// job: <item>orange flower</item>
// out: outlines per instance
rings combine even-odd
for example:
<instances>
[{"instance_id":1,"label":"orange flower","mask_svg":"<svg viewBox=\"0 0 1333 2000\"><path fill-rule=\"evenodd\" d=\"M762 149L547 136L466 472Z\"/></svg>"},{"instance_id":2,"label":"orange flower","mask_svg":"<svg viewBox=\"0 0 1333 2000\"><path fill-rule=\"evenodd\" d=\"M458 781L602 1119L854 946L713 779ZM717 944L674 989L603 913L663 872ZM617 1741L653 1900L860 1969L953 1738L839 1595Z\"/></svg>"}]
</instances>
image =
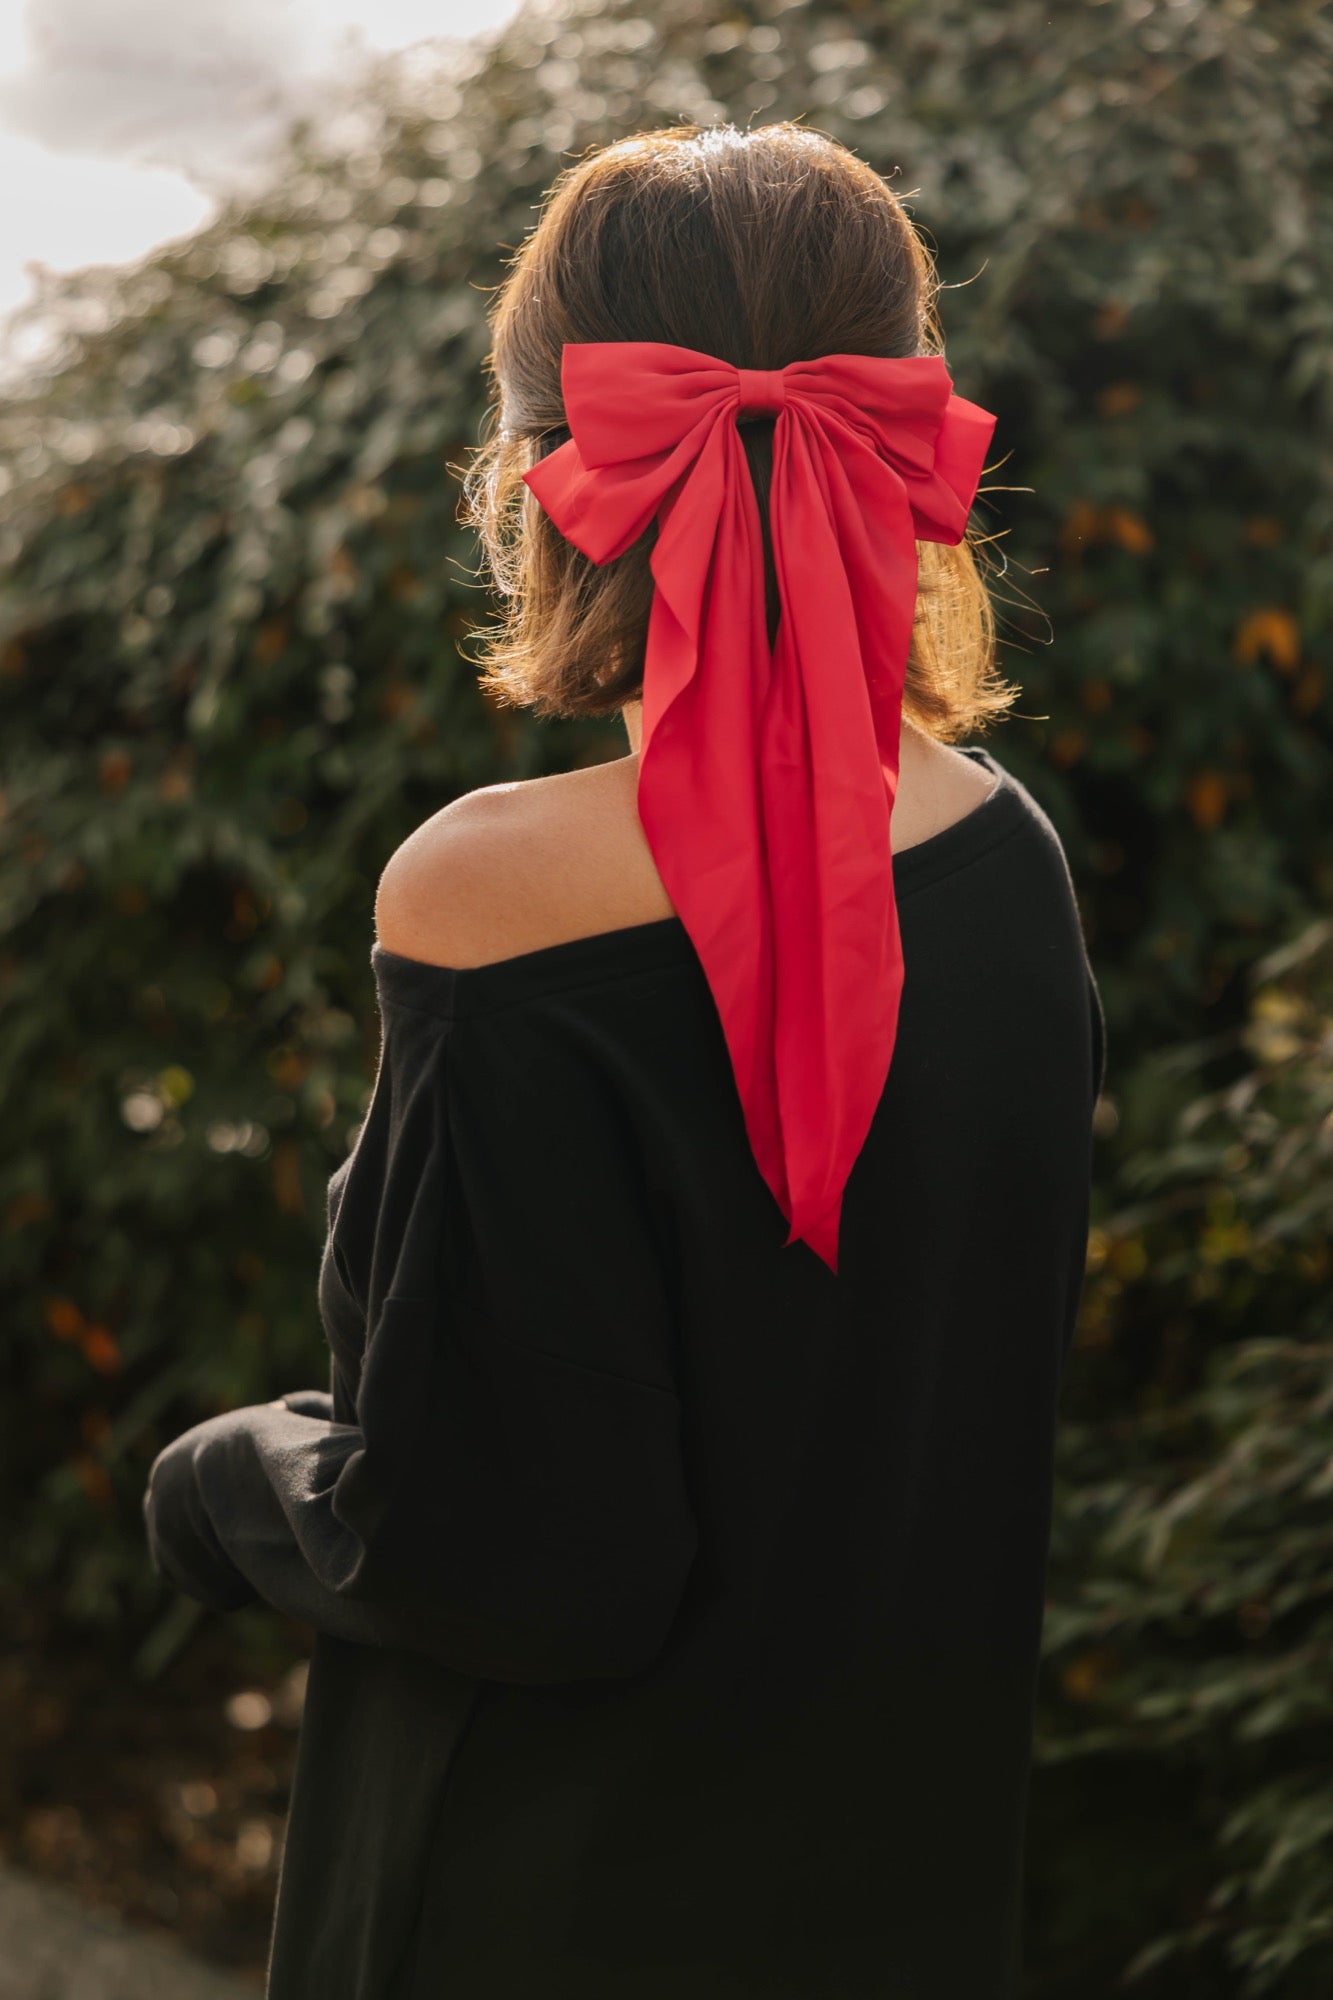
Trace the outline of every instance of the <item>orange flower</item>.
<instances>
[{"instance_id":1,"label":"orange flower","mask_svg":"<svg viewBox=\"0 0 1333 2000\"><path fill-rule=\"evenodd\" d=\"M89 1500L103 1512L111 1512L114 1506L114 1497L111 1482L106 1468L88 1454L82 1452L72 1461Z\"/></svg>"},{"instance_id":2,"label":"orange flower","mask_svg":"<svg viewBox=\"0 0 1333 2000\"><path fill-rule=\"evenodd\" d=\"M34 1192L26 1192L13 1198L0 1213L0 1227L7 1233L15 1232L31 1223L47 1219L52 1212L52 1204L47 1196Z\"/></svg>"},{"instance_id":3,"label":"orange flower","mask_svg":"<svg viewBox=\"0 0 1333 2000\"><path fill-rule=\"evenodd\" d=\"M1110 537L1132 553L1147 553L1154 547L1154 536L1147 522L1138 514L1129 508L1114 506L1107 510L1106 524Z\"/></svg>"},{"instance_id":4,"label":"orange flower","mask_svg":"<svg viewBox=\"0 0 1333 2000\"><path fill-rule=\"evenodd\" d=\"M99 765L99 779L104 792L113 793L123 790L131 775L131 763L127 754L120 750L109 750L102 755Z\"/></svg>"},{"instance_id":5,"label":"orange flower","mask_svg":"<svg viewBox=\"0 0 1333 2000\"><path fill-rule=\"evenodd\" d=\"M44 1311L45 1320L48 1331L56 1338L62 1340L74 1340L80 1337L85 1323L82 1313L73 1301L64 1297L54 1297L46 1301Z\"/></svg>"},{"instance_id":6,"label":"orange flower","mask_svg":"<svg viewBox=\"0 0 1333 2000\"><path fill-rule=\"evenodd\" d=\"M1139 384L1132 382L1118 382L1106 386L1098 393L1097 402L1102 415L1112 417L1129 413L1139 408L1143 399L1143 391Z\"/></svg>"},{"instance_id":7,"label":"orange flower","mask_svg":"<svg viewBox=\"0 0 1333 2000\"><path fill-rule=\"evenodd\" d=\"M1188 807L1197 826L1210 831L1219 824L1225 812L1228 795L1228 785L1225 775L1213 770L1202 770L1192 777L1186 789Z\"/></svg>"},{"instance_id":8,"label":"orange flower","mask_svg":"<svg viewBox=\"0 0 1333 2000\"><path fill-rule=\"evenodd\" d=\"M1233 653L1240 664L1253 664L1263 652L1278 671L1289 674L1296 670L1300 656L1300 629L1294 617L1282 607L1264 607L1250 614L1238 628L1233 641Z\"/></svg>"},{"instance_id":9,"label":"orange flower","mask_svg":"<svg viewBox=\"0 0 1333 2000\"><path fill-rule=\"evenodd\" d=\"M274 1148L271 1169L274 1196L278 1207L283 1213L304 1214L305 1202L300 1172L300 1153L297 1145L290 1141L283 1141Z\"/></svg>"},{"instance_id":10,"label":"orange flower","mask_svg":"<svg viewBox=\"0 0 1333 2000\"><path fill-rule=\"evenodd\" d=\"M79 1343L85 1358L99 1373L110 1374L118 1372L123 1366L123 1358L117 1344L108 1329L100 1325L89 1325L83 1330Z\"/></svg>"},{"instance_id":11,"label":"orange flower","mask_svg":"<svg viewBox=\"0 0 1333 2000\"><path fill-rule=\"evenodd\" d=\"M1061 1684L1065 1693L1071 1700L1085 1702L1091 1699L1102 1684L1110 1677L1114 1664L1112 1657L1105 1649L1099 1648L1080 1656L1065 1667L1061 1675Z\"/></svg>"}]
</instances>

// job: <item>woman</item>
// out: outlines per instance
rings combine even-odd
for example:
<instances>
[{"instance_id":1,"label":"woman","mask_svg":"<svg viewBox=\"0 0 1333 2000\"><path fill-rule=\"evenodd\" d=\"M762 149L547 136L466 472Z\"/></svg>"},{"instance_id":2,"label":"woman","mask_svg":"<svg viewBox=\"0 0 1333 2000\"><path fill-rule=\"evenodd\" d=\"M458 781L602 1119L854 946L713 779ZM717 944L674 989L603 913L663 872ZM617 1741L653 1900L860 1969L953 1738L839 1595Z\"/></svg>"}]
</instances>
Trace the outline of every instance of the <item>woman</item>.
<instances>
[{"instance_id":1,"label":"woman","mask_svg":"<svg viewBox=\"0 0 1333 2000\"><path fill-rule=\"evenodd\" d=\"M469 794L417 829L383 871L372 954L384 1034L374 1097L350 1158L333 1174L318 1297L331 1355L331 1394L311 1389L199 1424L158 1457L144 1505L155 1564L181 1588L221 1610L260 1598L316 1627L269 1966L270 2000L997 2000L1016 1991L1023 1835L1060 1379L1082 1285L1103 1022L1063 849L1038 804L987 749L951 746L1012 701L993 673L989 611L964 529L993 418L953 393L937 346L931 265L901 206L869 167L820 134L786 125L647 133L585 158L558 185L493 312L499 427L468 476L471 506L510 608L486 669L491 692L549 715L623 714L631 753L594 768Z\"/></svg>"}]
</instances>

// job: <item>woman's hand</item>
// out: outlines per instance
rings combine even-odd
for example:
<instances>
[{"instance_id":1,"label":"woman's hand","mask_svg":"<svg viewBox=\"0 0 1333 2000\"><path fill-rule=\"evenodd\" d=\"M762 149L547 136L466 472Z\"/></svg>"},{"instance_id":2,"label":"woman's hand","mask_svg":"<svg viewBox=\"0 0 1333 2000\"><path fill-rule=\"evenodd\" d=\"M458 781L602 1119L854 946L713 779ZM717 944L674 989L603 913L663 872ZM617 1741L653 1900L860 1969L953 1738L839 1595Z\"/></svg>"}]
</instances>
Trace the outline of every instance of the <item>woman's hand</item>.
<instances>
[{"instance_id":1,"label":"woman's hand","mask_svg":"<svg viewBox=\"0 0 1333 2000\"><path fill-rule=\"evenodd\" d=\"M150 1560L157 1573L181 1592L218 1611L234 1610L256 1600L256 1592L228 1556L217 1537L199 1491L196 1476L196 1454L223 1418L210 1419L192 1428L161 1451L150 1468L142 1509Z\"/></svg>"}]
</instances>

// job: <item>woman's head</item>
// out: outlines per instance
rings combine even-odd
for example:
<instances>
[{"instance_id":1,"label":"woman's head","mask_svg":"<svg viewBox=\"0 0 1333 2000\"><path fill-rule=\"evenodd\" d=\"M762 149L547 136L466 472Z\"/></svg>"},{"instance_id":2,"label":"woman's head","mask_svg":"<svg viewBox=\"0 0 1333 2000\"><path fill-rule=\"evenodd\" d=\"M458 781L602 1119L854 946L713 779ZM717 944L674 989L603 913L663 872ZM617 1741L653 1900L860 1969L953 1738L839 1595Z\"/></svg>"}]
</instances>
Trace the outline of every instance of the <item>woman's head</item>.
<instances>
[{"instance_id":1,"label":"woman's head","mask_svg":"<svg viewBox=\"0 0 1333 2000\"><path fill-rule=\"evenodd\" d=\"M684 125L637 135L594 152L560 176L492 309L493 430L466 473L466 500L507 607L503 624L487 634L482 685L497 701L565 717L610 714L639 697L653 587L649 560L657 524L618 559L600 568L565 541L522 482L522 473L568 438L561 390L561 354L565 342L643 340L688 346L743 367L770 369L831 353L902 356L943 351L934 306L938 283L930 257L896 196L870 167L837 142L796 123L752 129ZM1017 694L995 676L992 611L970 542L955 547L920 543L921 587L904 699L908 718L945 741L965 736L1008 706ZM740 426L763 523L770 640L776 629L778 605L767 512L774 418L745 419Z\"/></svg>"}]
</instances>

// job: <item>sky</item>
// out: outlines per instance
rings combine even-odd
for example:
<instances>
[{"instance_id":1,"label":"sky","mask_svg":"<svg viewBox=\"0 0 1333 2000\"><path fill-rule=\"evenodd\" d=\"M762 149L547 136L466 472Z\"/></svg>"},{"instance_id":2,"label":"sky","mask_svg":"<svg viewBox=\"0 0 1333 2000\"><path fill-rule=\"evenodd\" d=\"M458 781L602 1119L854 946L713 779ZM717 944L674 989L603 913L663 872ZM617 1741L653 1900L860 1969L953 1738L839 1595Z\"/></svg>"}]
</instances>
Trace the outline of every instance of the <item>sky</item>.
<instances>
[{"instance_id":1,"label":"sky","mask_svg":"<svg viewBox=\"0 0 1333 2000\"><path fill-rule=\"evenodd\" d=\"M458 39L491 32L518 12L518 0L114 0L0 0L0 280L0 333L16 307L33 294L32 261L62 271L137 260L164 241L190 233L213 214L219 189L263 155L291 120L318 105L321 89L369 53L405 48L426 38Z\"/></svg>"}]
</instances>

